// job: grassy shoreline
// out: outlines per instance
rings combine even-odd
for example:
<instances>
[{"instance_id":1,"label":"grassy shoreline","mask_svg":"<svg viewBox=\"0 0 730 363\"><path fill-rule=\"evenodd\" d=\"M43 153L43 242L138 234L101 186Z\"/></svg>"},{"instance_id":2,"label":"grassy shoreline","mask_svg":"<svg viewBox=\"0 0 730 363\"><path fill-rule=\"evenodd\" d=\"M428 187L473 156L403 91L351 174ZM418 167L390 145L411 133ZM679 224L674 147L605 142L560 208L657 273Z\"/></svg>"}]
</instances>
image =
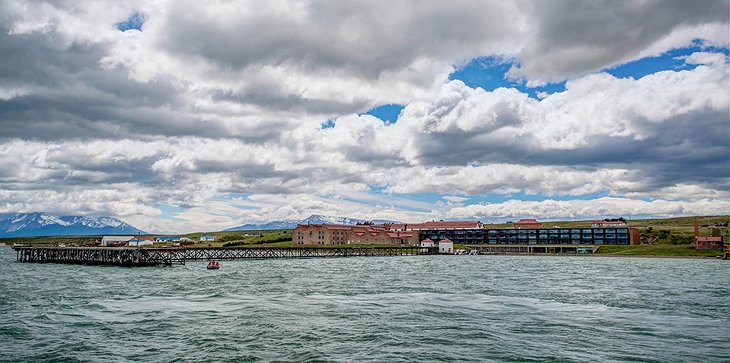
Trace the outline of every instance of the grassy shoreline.
<instances>
[{"instance_id":1,"label":"grassy shoreline","mask_svg":"<svg viewBox=\"0 0 730 363\"><path fill-rule=\"evenodd\" d=\"M596 255L627 256L669 257L714 257L723 255L723 250L697 250L689 245L603 245L596 251Z\"/></svg>"}]
</instances>

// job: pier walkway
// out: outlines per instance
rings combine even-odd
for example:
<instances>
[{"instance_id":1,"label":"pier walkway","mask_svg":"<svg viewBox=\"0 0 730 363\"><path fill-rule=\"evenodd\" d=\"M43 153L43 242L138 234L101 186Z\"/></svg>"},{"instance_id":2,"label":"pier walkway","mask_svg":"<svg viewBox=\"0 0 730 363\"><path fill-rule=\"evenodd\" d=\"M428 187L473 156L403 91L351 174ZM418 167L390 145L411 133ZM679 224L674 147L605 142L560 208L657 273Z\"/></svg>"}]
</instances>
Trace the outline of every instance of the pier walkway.
<instances>
[{"instance_id":1,"label":"pier walkway","mask_svg":"<svg viewBox=\"0 0 730 363\"><path fill-rule=\"evenodd\" d=\"M407 256L433 253L432 250L414 246L401 247L397 246L389 247L376 246L370 247L237 247L230 248L222 247L192 248L140 248L118 247L98 247L14 246L18 262L85 264L129 266L139 266L162 265L166 266L183 265L189 260L213 260L270 259L303 258L346 257L363 256Z\"/></svg>"}]
</instances>

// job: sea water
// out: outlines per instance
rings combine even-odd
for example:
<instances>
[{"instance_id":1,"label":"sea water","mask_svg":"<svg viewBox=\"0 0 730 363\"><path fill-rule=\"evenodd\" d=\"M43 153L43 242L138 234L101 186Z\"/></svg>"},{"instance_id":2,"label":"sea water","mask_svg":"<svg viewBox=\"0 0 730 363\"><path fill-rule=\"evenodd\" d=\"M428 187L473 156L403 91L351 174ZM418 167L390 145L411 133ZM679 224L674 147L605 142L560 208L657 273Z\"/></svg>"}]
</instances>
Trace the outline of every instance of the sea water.
<instances>
[{"instance_id":1,"label":"sea water","mask_svg":"<svg viewBox=\"0 0 730 363\"><path fill-rule=\"evenodd\" d=\"M602 361L697 362L730 360L730 261L692 259L526 256L423 256L223 261L220 270L206 270L206 261L188 261L186 266L137 268L17 263L13 249L0 247L0 361L18 362L53 361L123 362L128 361L356 361L388 362L409 361Z\"/></svg>"}]
</instances>

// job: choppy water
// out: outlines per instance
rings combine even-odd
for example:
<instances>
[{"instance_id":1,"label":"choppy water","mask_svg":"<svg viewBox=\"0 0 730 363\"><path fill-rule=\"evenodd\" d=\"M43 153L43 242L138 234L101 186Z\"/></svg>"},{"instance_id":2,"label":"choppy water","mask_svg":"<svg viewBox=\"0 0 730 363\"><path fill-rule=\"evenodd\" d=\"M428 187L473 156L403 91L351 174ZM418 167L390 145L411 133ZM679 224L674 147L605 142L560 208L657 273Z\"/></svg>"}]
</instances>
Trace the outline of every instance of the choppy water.
<instances>
[{"instance_id":1,"label":"choppy water","mask_svg":"<svg viewBox=\"0 0 730 363\"><path fill-rule=\"evenodd\" d=\"M711 260L657 259L583 257L431 256L252 261L223 261L221 270L207 271L204 262L189 262L187 266L135 268L16 263L14 251L0 247L0 361L407 361L730 361L730 262Z\"/></svg>"}]
</instances>

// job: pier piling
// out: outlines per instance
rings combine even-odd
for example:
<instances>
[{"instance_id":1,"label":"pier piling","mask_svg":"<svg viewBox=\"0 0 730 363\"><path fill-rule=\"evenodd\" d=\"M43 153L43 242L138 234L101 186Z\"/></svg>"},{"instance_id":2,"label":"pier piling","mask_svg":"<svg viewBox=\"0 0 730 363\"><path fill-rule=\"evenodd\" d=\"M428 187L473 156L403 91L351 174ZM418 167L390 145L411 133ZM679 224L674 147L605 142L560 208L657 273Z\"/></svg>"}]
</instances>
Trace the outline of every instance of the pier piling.
<instances>
[{"instance_id":1,"label":"pier piling","mask_svg":"<svg viewBox=\"0 0 730 363\"><path fill-rule=\"evenodd\" d=\"M303 258L351 257L358 256L407 256L424 254L421 248L416 246L400 247L262 247L243 247L171 248L139 248L117 247L62 247L14 246L17 262L83 264L129 266L144 266L161 265L165 266L184 265L189 260L214 260L270 259Z\"/></svg>"}]
</instances>

